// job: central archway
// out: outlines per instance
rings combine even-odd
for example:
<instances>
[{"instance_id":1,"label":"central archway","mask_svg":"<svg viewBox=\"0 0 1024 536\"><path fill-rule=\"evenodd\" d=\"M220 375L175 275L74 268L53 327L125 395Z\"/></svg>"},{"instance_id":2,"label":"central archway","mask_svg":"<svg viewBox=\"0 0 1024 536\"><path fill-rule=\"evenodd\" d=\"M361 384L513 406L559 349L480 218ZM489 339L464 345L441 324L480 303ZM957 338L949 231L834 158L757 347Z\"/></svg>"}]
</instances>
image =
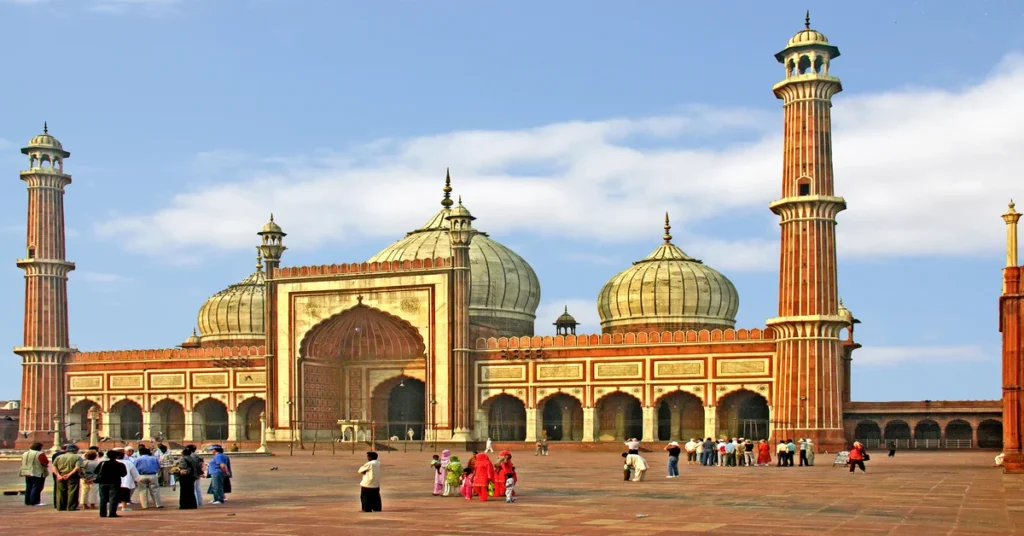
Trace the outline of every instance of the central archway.
<instances>
[{"instance_id":1,"label":"central archway","mask_svg":"<svg viewBox=\"0 0 1024 536\"><path fill-rule=\"evenodd\" d=\"M110 421L111 435L124 441L136 441L142 438L143 427L142 408L138 403L128 399L125 399L120 401L111 408L110 415Z\"/></svg>"},{"instance_id":2,"label":"central archway","mask_svg":"<svg viewBox=\"0 0 1024 536\"><path fill-rule=\"evenodd\" d=\"M525 404L519 399L507 394L501 394L490 401L488 409L488 437L496 441L524 441L526 437L526 411Z\"/></svg>"},{"instance_id":3,"label":"central archway","mask_svg":"<svg viewBox=\"0 0 1024 536\"><path fill-rule=\"evenodd\" d=\"M754 439L752 440L768 439L770 434L769 425L769 408L767 400L759 394L745 389L741 389L730 393L717 402L717 429L719 437Z\"/></svg>"},{"instance_id":4,"label":"central archway","mask_svg":"<svg viewBox=\"0 0 1024 536\"><path fill-rule=\"evenodd\" d=\"M152 435L162 437L167 440L183 440L185 436L185 416L184 409L180 403L170 399L164 399L153 405L151 412L154 430Z\"/></svg>"},{"instance_id":5,"label":"central archway","mask_svg":"<svg viewBox=\"0 0 1024 536\"><path fill-rule=\"evenodd\" d=\"M704 429L705 419L703 403L699 397L687 392L678 391L664 396L658 404L658 428L657 433L659 441L676 440L685 440L704 437Z\"/></svg>"},{"instance_id":6,"label":"central archway","mask_svg":"<svg viewBox=\"0 0 1024 536\"><path fill-rule=\"evenodd\" d=\"M383 431L386 435L384 439L396 437L400 440L423 440L425 431L426 399L426 387L423 381L405 376L386 381L375 388L372 402L374 419L378 427L378 432ZM412 434L411 439L409 434L410 430Z\"/></svg>"}]
</instances>

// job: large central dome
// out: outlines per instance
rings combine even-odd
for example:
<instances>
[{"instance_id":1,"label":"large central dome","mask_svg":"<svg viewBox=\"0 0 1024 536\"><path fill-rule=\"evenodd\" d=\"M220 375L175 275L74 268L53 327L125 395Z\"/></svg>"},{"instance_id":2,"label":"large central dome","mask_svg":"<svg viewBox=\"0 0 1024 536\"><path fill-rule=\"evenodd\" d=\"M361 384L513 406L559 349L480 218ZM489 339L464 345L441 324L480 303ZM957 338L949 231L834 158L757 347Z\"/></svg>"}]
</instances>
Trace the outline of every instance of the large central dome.
<instances>
[{"instance_id":1,"label":"large central dome","mask_svg":"<svg viewBox=\"0 0 1024 536\"><path fill-rule=\"evenodd\" d=\"M606 333L733 328L739 305L738 293L730 280L720 273L688 255L671 242L670 225L666 214L664 243L644 259L634 262L633 266L611 278L598 294L598 308L602 329Z\"/></svg>"},{"instance_id":2,"label":"large central dome","mask_svg":"<svg viewBox=\"0 0 1024 536\"><path fill-rule=\"evenodd\" d=\"M541 292L539 281L532 267L518 254L491 238L484 232L477 231L473 236L469 250L471 267L470 323L496 336L521 336L534 334L534 323ZM368 262L419 260L451 257L451 245L446 218L451 211L450 178L446 178L445 196L442 202L443 208L420 228L410 232L403 238L371 257Z\"/></svg>"}]
</instances>

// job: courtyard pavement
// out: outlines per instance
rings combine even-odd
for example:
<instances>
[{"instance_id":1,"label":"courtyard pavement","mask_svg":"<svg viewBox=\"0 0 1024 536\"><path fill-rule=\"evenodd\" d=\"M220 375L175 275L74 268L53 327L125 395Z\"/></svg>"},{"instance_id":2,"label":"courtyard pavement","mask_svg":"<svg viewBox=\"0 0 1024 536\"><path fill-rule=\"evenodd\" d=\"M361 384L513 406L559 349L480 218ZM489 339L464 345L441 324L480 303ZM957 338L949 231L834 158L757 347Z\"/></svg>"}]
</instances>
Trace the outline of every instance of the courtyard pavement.
<instances>
[{"instance_id":1,"label":"courtyard pavement","mask_svg":"<svg viewBox=\"0 0 1024 536\"><path fill-rule=\"evenodd\" d=\"M99 519L96 511L56 512L52 507L52 481L48 479L43 498L48 507L25 507L21 496L0 496L0 515L4 534L207 534L296 535L345 534L389 535L410 534L596 535L725 534L844 534L857 535L1024 534L1024 476L1006 476L992 466L993 452L899 452L893 460L876 451L865 474L850 475L844 467L831 467L833 456L819 455L815 468L707 468L682 465L680 479L665 479L664 452L645 453L651 465L646 483L622 482L621 458L617 453L559 452L555 444L549 457L534 457L530 451L513 453L520 478L517 503L433 497L429 452L383 453L383 513L359 513L359 478L355 471L366 458L362 453L300 453L263 458L234 458L234 490L226 505L207 505L196 511L176 510L177 494L163 487L166 509L127 511L121 519ZM19 488L16 462L0 462L0 489Z\"/></svg>"}]
</instances>

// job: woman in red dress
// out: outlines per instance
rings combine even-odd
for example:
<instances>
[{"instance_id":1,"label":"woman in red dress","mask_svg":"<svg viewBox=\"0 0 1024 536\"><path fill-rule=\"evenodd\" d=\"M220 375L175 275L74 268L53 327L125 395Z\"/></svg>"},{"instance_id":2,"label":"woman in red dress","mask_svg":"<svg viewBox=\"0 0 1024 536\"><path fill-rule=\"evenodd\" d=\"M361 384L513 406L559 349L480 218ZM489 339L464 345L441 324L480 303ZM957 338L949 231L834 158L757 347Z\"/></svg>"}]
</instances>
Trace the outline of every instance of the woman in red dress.
<instances>
[{"instance_id":1,"label":"woman in red dress","mask_svg":"<svg viewBox=\"0 0 1024 536\"><path fill-rule=\"evenodd\" d=\"M771 462L771 448L767 441L762 439L759 443L757 449L757 453L756 466L768 466Z\"/></svg>"},{"instance_id":2,"label":"woman in red dress","mask_svg":"<svg viewBox=\"0 0 1024 536\"><path fill-rule=\"evenodd\" d=\"M854 441L853 448L849 451L848 462L850 469L850 473L854 473L856 468L859 467L862 472L866 472L864 462L868 460L869 458L862 443Z\"/></svg>"},{"instance_id":3,"label":"woman in red dress","mask_svg":"<svg viewBox=\"0 0 1024 536\"><path fill-rule=\"evenodd\" d=\"M486 501L488 497L488 485L495 480L495 476L494 465L489 458L486 453L479 453L476 458L473 475L473 490L479 496L481 501Z\"/></svg>"},{"instance_id":4,"label":"woman in red dress","mask_svg":"<svg viewBox=\"0 0 1024 536\"><path fill-rule=\"evenodd\" d=\"M505 483L507 475L511 474L516 481L517 479L511 459L512 455L509 451L504 450L499 453L499 460L496 466L495 497L501 497L505 495Z\"/></svg>"}]
</instances>

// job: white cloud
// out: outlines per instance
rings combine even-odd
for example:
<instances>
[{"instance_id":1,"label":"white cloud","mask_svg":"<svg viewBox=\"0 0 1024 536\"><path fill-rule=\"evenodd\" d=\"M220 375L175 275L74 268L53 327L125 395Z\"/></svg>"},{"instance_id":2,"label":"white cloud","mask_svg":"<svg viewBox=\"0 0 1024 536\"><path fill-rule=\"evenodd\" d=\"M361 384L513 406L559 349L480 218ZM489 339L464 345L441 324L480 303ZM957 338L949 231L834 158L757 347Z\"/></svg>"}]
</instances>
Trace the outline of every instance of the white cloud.
<instances>
[{"instance_id":1,"label":"white cloud","mask_svg":"<svg viewBox=\"0 0 1024 536\"><path fill-rule=\"evenodd\" d=\"M271 210L289 234L289 247L312 248L357 237L392 240L429 217L435 207L445 166L452 166L453 186L478 218L477 225L498 238L516 232L564 236L607 243L621 243L648 236L652 247L659 242L662 212L672 212L675 240L689 253L723 270L775 269L778 261L777 226L766 205L780 194L781 114L736 109L689 108L681 113L663 117L558 123L520 131L464 131L404 140L384 139L330 153L246 160L230 151L202 155L203 164L226 168L231 181L182 192L153 213L121 215L96 224L95 231L133 250L170 258L201 243L212 250L247 249ZM849 210L839 215L839 253L848 258L994 253L1003 246L1001 215L1010 196L1020 196L1019 171L1024 165L1024 60L1012 56L981 84L957 90L908 88L878 94L838 95L833 110L836 192L848 200ZM739 216L754 222L744 235L726 238L696 234L695 225ZM709 139L748 139L714 148L688 146L679 139Z\"/></svg>"},{"instance_id":2,"label":"white cloud","mask_svg":"<svg viewBox=\"0 0 1024 536\"><path fill-rule=\"evenodd\" d=\"M85 282L100 285L113 285L126 283L132 281L128 277L117 274L110 273L83 271L72 272L71 278L80 279Z\"/></svg>"},{"instance_id":3,"label":"white cloud","mask_svg":"<svg viewBox=\"0 0 1024 536\"><path fill-rule=\"evenodd\" d=\"M955 362L976 362L989 360L991 356L981 346L883 346L865 347L854 352L853 357L853 366L878 367L886 367L909 363L937 364Z\"/></svg>"},{"instance_id":4,"label":"white cloud","mask_svg":"<svg viewBox=\"0 0 1024 536\"><path fill-rule=\"evenodd\" d=\"M563 299L543 300L537 309L536 331L537 335L550 335L555 333L554 323L557 318L567 310L580 324L577 328L577 334L585 334L600 333L600 318L597 312L596 300L591 299L565 298Z\"/></svg>"}]
</instances>

